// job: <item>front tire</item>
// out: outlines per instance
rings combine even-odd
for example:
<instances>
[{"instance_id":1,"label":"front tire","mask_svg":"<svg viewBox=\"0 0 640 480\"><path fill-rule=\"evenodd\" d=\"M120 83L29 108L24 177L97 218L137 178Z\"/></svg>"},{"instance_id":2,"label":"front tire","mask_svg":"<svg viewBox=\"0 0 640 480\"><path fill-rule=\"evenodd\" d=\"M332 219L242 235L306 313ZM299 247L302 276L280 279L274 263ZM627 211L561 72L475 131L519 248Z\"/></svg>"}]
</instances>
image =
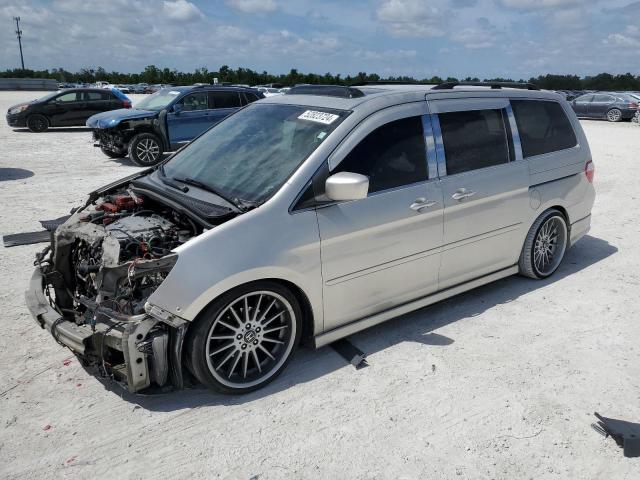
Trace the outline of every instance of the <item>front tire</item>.
<instances>
[{"instance_id":1,"label":"front tire","mask_svg":"<svg viewBox=\"0 0 640 480\"><path fill-rule=\"evenodd\" d=\"M616 108L613 108L608 111L606 115L607 120L611 122L618 122L622 120L622 111Z\"/></svg>"},{"instance_id":2,"label":"front tire","mask_svg":"<svg viewBox=\"0 0 640 480\"><path fill-rule=\"evenodd\" d=\"M547 278L556 271L563 259L568 243L568 229L566 220L562 213L554 208L543 213L533 224L526 237L519 261L520 274L535 279Z\"/></svg>"},{"instance_id":3,"label":"front tire","mask_svg":"<svg viewBox=\"0 0 640 480\"><path fill-rule=\"evenodd\" d=\"M101 147L101 149L102 153L106 155L108 157L114 159L124 158L125 157L127 152L126 151L120 152L109 150L103 147Z\"/></svg>"},{"instance_id":4,"label":"front tire","mask_svg":"<svg viewBox=\"0 0 640 480\"><path fill-rule=\"evenodd\" d=\"M49 120L44 115L38 114L31 114L27 119L27 127L31 132L38 133L46 131L49 127Z\"/></svg>"},{"instance_id":5,"label":"front tire","mask_svg":"<svg viewBox=\"0 0 640 480\"><path fill-rule=\"evenodd\" d=\"M189 334L186 344L187 361L194 376L207 387L221 393L242 394L258 389L275 379L286 366L300 341L302 313L299 303L291 292L280 284L269 281L258 281L237 288L220 297L204 310Z\"/></svg>"},{"instance_id":6,"label":"front tire","mask_svg":"<svg viewBox=\"0 0 640 480\"><path fill-rule=\"evenodd\" d=\"M163 151L162 143L156 135L148 133L142 133L133 137L129 144L128 149L129 158L137 165L143 167L147 167L155 165L162 159Z\"/></svg>"}]
</instances>

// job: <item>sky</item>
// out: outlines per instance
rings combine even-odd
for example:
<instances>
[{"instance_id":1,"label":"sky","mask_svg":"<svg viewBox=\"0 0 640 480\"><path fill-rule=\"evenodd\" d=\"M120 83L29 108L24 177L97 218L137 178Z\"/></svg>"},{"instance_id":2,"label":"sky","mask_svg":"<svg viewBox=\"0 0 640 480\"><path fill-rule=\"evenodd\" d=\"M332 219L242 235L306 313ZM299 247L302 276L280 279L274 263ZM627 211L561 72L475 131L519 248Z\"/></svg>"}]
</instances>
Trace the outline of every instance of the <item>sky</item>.
<instances>
[{"instance_id":1,"label":"sky","mask_svg":"<svg viewBox=\"0 0 640 480\"><path fill-rule=\"evenodd\" d=\"M215 72L222 64L279 74L295 68L302 72L354 74L361 71L386 75L407 75L422 78L434 76L527 78L547 73L589 75L603 72L640 74L640 1L624 0L226 0L0 0L0 70L20 67L19 53L12 16L21 16L25 67L36 69L60 67L73 71L101 66L109 71L138 72L149 64L188 72L203 66Z\"/></svg>"}]
</instances>

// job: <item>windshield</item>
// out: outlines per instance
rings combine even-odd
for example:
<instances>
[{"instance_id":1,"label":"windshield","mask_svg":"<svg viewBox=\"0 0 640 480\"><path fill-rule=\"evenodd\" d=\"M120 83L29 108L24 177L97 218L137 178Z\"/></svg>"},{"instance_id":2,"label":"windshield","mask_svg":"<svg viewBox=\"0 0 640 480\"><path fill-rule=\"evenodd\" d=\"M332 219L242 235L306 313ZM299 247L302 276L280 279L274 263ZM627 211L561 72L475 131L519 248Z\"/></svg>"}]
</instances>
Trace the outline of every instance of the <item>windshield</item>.
<instances>
[{"instance_id":1,"label":"windshield","mask_svg":"<svg viewBox=\"0 0 640 480\"><path fill-rule=\"evenodd\" d=\"M168 106L181 92L177 90L163 89L147 97L136 104L135 108L139 109L159 111Z\"/></svg>"},{"instance_id":2,"label":"windshield","mask_svg":"<svg viewBox=\"0 0 640 480\"><path fill-rule=\"evenodd\" d=\"M258 204L274 194L304 160L318 147L350 112L290 105L253 104L232 115L211 129L174 156L165 166L166 175L177 179L188 177L219 191L227 197Z\"/></svg>"}]
</instances>

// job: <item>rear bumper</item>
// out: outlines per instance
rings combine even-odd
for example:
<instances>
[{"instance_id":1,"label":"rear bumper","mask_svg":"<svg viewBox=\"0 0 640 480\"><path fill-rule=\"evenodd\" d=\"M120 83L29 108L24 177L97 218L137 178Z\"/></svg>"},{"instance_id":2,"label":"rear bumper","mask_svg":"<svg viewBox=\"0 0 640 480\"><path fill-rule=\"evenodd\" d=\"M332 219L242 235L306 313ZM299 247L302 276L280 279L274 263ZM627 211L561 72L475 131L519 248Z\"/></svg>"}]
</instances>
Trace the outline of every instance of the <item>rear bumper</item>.
<instances>
[{"instance_id":1,"label":"rear bumper","mask_svg":"<svg viewBox=\"0 0 640 480\"><path fill-rule=\"evenodd\" d=\"M573 246L577 241L588 233L590 229L591 219L591 215L588 216L571 224L570 235L570 246Z\"/></svg>"},{"instance_id":2,"label":"rear bumper","mask_svg":"<svg viewBox=\"0 0 640 480\"><path fill-rule=\"evenodd\" d=\"M63 318L50 304L44 293L45 279L39 267L35 269L25 294L26 304L32 316L40 326L50 332L56 341L92 363L100 363L106 349L122 352L123 363L109 366L114 378L125 383L131 392L139 391L149 386L152 381L162 386L167 380L168 341L168 334L153 335L149 336L150 331L158 324L158 320L146 315L131 316L128 322L101 313L94 316L95 322L93 326L87 324L79 325L73 321ZM163 335L167 337L159 341L155 339Z\"/></svg>"}]
</instances>

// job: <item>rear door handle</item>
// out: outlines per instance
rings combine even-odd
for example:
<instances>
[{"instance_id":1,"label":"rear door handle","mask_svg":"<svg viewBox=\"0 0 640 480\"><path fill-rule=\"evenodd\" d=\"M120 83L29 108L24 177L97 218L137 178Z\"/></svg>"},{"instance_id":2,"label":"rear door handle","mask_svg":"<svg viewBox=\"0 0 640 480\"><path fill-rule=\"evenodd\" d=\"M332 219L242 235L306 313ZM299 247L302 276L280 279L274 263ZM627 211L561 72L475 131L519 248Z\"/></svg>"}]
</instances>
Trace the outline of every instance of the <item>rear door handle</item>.
<instances>
[{"instance_id":1,"label":"rear door handle","mask_svg":"<svg viewBox=\"0 0 640 480\"><path fill-rule=\"evenodd\" d=\"M459 188L451 197L455 200L460 201L464 199L469 198L475 195L477 193L474 191L468 190L464 188Z\"/></svg>"},{"instance_id":2,"label":"rear door handle","mask_svg":"<svg viewBox=\"0 0 640 480\"><path fill-rule=\"evenodd\" d=\"M420 212L422 211L422 209L431 207L437 204L438 202L434 200L428 200L424 198L418 198L411 204L409 208L415 211Z\"/></svg>"}]
</instances>

